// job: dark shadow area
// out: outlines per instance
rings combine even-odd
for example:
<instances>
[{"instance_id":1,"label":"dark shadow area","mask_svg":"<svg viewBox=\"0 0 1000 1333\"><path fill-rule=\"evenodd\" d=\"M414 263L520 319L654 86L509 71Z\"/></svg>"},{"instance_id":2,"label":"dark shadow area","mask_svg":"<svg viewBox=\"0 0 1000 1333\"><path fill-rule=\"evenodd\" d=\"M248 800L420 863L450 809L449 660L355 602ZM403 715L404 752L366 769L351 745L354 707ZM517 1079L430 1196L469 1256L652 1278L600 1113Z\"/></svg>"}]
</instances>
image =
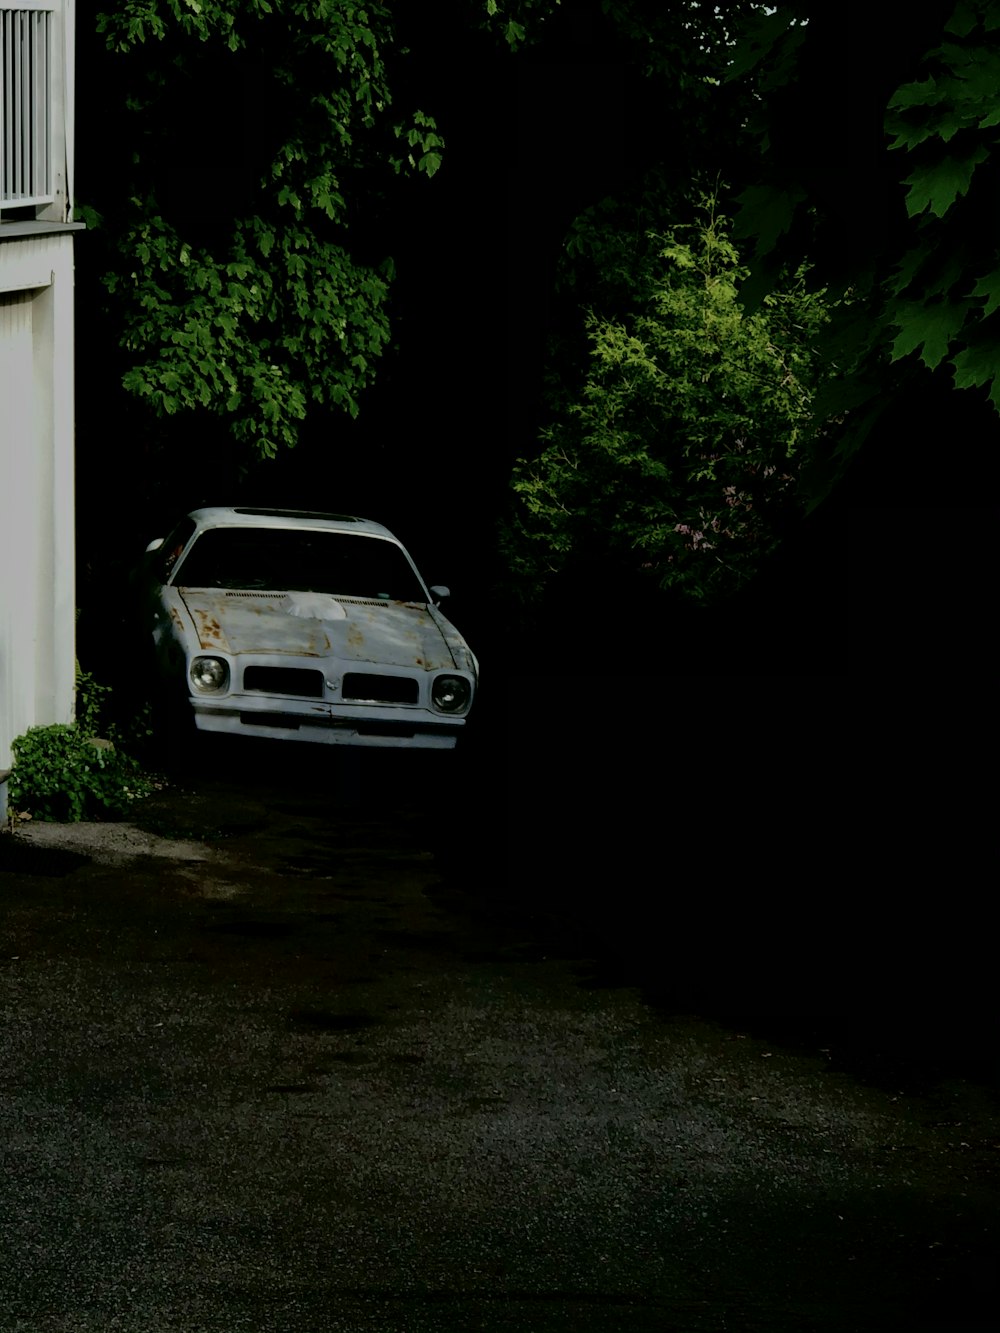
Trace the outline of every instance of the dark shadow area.
<instances>
[{"instance_id":1,"label":"dark shadow area","mask_svg":"<svg viewBox=\"0 0 1000 1333\"><path fill-rule=\"evenodd\" d=\"M35 846L19 840L13 834L0 833L0 872L43 877L60 878L67 876L91 861L90 856L68 850Z\"/></svg>"},{"instance_id":2,"label":"dark shadow area","mask_svg":"<svg viewBox=\"0 0 1000 1333\"><path fill-rule=\"evenodd\" d=\"M859 506L851 511L849 539L851 596L850 658L853 675L891 671L914 672L924 679L964 677L977 685L991 668L994 651L993 607L998 569L997 542L1000 531L1000 508L926 504L916 507Z\"/></svg>"},{"instance_id":3,"label":"dark shadow area","mask_svg":"<svg viewBox=\"0 0 1000 1333\"><path fill-rule=\"evenodd\" d=\"M887 1090L925 1093L949 1079L970 1079L1000 1094L1000 1039L996 1018L987 1005L981 1005L969 1010L930 1012L924 1009L832 1015L783 1013L770 1015L751 1012L709 1010L700 1015L730 1030L781 1045L798 1053L824 1056L832 1070L840 1070ZM651 991L645 994L661 1012L669 1012Z\"/></svg>"}]
</instances>

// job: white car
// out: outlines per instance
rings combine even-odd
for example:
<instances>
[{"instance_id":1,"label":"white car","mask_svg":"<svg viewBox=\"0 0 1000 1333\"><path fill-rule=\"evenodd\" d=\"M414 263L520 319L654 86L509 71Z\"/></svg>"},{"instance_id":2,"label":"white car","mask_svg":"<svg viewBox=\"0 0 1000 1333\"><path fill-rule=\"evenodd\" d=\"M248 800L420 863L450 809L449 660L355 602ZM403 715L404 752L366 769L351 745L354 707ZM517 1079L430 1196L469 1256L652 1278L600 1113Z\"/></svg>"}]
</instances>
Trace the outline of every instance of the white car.
<instances>
[{"instance_id":1,"label":"white car","mask_svg":"<svg viewBox=\"0 0 1000 1333\"><path fill-rule=\"evenodd\" d=\"M465 726L477 689L478 663L464 639L438 608L449 589L426 586L404 546L381 524L356 517L275 509L214 507L194 510L166 537L147 546L145 610L150 620L158 675L166 682L172 702L187 699L199 731L359 746L452 749Z\"/></svg>"}]
</instances>

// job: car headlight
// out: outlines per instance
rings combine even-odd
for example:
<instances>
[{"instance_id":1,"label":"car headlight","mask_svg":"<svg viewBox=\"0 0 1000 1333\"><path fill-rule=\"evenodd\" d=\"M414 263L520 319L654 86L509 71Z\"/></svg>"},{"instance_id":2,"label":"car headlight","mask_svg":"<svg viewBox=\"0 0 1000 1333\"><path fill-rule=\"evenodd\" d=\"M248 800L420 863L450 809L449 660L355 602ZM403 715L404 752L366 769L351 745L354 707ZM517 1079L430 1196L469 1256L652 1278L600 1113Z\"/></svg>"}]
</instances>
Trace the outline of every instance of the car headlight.
<instances>
[{"instance_id":1,"label":"car headlight","mask_svg":"<svg viewBox=\"0 0 1000 1333\"><path fill-rule=\"evenodd\" d=\"M435 708L445 713L458 713L464 711L470 703L472 691L470 683L464 678L455 676L442 675L435 678L431 691L432 702Z\"/></svg>"},{"instance_id":2,"label":"car headlight","mask_svg":"<svg viewBox=\"0 0 1000 1333\"><path fill-rule=\"evenodd\" d=\"M220 692L228 687L230 674L227 661L216 657L198 657L193 660L190 669L190 677L193 685L199 692Z\"/></svg>"}]
</instances>

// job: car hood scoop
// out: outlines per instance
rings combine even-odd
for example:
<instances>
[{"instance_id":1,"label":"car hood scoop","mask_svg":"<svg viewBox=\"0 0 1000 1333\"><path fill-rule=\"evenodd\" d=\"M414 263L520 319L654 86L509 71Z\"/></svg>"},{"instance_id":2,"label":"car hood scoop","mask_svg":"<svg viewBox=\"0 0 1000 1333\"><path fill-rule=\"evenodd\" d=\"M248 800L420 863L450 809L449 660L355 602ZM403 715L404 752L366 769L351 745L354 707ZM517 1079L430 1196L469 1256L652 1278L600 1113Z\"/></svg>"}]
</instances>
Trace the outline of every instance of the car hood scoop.
<instances>
[{"instance_id":1,"label":"car hood scoop","mask_svg":"<svg viewBox=\"0 0 1000 1333\"><path fill-rule=\"evenodd\" d=\"M455 665L436 621L425 607L409 603L343 598L314 592L263 593L182 588L178 590L191 619L202 651L221 651L234 656L265 654L313 657L432 669Z\"/></svg>"}]
</instances>

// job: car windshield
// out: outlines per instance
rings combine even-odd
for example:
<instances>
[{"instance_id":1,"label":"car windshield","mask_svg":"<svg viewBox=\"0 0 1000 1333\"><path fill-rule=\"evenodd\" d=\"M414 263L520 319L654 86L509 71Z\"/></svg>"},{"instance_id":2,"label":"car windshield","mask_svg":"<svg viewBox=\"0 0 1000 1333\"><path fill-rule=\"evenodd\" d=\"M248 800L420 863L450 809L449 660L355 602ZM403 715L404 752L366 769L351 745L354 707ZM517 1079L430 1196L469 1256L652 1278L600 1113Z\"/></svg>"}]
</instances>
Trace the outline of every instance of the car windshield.
<instances>
[{"instance_id":1,"label":"car windshield","mask_svg":"<svg viewBox=\"0 0 1000 1333\"><path fill-rule=\"evenodd\" d=\"M427 596L402 550L393 542L376 536L316 530L220 527L202 532L170 580L175 586L236 590L306 591L361 598L426 603Z\"/></svg>"}]
</instances>

